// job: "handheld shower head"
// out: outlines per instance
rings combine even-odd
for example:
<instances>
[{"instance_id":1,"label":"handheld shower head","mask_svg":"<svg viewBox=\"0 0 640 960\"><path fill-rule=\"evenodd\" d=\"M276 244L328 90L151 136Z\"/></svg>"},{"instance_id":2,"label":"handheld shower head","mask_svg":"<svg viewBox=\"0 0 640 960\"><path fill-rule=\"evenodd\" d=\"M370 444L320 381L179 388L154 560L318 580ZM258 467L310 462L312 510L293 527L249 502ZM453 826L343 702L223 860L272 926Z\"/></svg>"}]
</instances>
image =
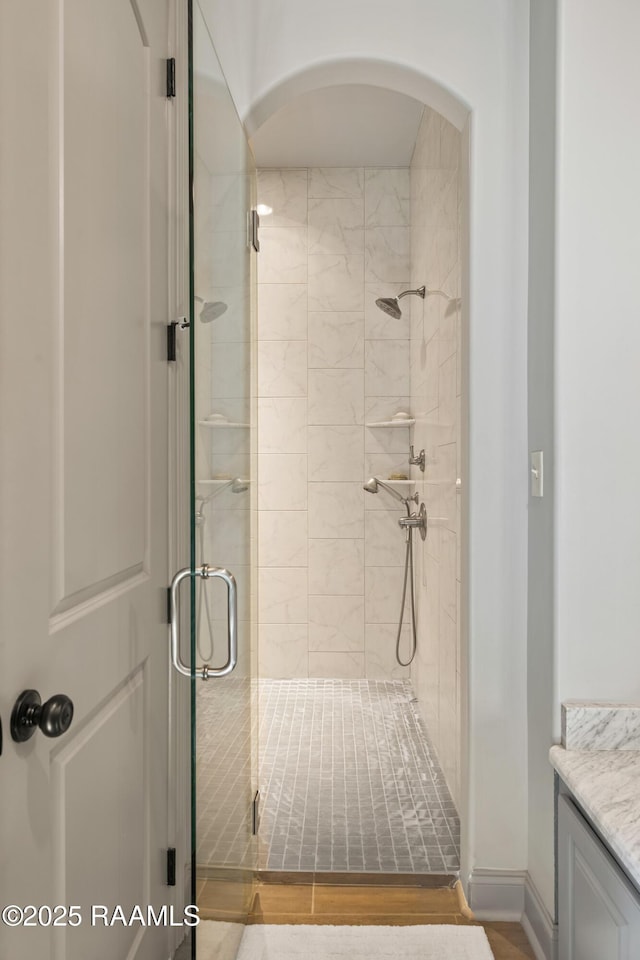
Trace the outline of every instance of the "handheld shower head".
<instances>
[{"instance_id":1,"label":"handheld shower head","mask_svg":"<svg viewBox=\"0 0 640 960\"><path fill-rule=\"evenodd\" d=\"M249 480L246 478L239 477L232 480L231 485L231 492L235 494L243 493L247 491L249 487Z\"/></svg>"},{"instance_id":2,"label":"handheld shower head","mask_svg":"<svg viewBox=\"0 0 640 960\"><path fill-rule=\"evenodd\" d=\"M409 295L415 295L424 299L426 294L426 289L424 285L414 290L409 290L401 292L397 297L391 298L380 298L376 300L376 306L385 313L395 319L400 319L402 312L398 301L403 297Z\"/></svg>"},{"instance_id":3,"label":"handheld shower head","mask_svg":"<svg viewBox=\"0 0 640 960\"><path fill-rule=\"evenodd\" d=\"M203 517L203 509L211 500L217 497L222 493L227 490L234 494L240 494L246 492L249 488L250 480L245 477L238 477L220 482L220 485L214 486L210 492L197 494L196 499L197 504L196 521L196 526L200 523Z\"/></svg>"},{"instance_id":4,"label":"handheld shower head","mask_svg":"<svg viewBox=\"0 0 640 960\"><path fill-rule=\"evenodd\" d=\"M409 498L405 498L392 487L378 478L372 477L367 480L363 487L364 490L369 493L376 494L379 492L379 488L382 488L407 507L410 500L415 500L417 503L417 494L415 494Z\"/></svg>"},{"instance_id":5,"label":"handheld shower head","mask_svg":"<svg viewBox=\"0 0 640 960\"><path fill-rule=\"evenodd\" d=\"M376 478L372 477L367 482L363 484L363 488L367 493L377 494L379 491L379 482Z\"/></svg>"}]
</instances>

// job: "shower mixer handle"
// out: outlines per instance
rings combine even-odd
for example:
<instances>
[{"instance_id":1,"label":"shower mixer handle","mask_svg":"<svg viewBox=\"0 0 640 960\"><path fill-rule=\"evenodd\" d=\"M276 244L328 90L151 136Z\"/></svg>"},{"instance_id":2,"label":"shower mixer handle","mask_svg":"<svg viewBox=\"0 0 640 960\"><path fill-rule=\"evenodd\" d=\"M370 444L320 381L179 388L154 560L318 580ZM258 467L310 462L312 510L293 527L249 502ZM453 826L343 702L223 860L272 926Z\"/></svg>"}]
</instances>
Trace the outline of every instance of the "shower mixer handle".
<instances>
[{"instance_id":1,"label":"shower mixer handle","mask_svg":"<svg viewBox=\"0 0 640 960\"><path fill-rule=\"evenodd\" d=\"M406 517L401 517L398 521L398 525L402 528L407 530L407 536L414 529L418 529L422 540L426 540L428 520L425 504L421 503L417 514L412 514Z\"/></svg>"},{"instance_id":2,"label":"shower mixer handle","mask_svg":"<svg viewBox=\"0 0 640 960\"><path fill-rule=\"evenodd\" d=\"M424 447L417 456L414 453L414 448L413 443L410 447L410 452L408 460L409 464L419 466L421 473L425 471L426 460Z\"/></svg>"}]
</instances>

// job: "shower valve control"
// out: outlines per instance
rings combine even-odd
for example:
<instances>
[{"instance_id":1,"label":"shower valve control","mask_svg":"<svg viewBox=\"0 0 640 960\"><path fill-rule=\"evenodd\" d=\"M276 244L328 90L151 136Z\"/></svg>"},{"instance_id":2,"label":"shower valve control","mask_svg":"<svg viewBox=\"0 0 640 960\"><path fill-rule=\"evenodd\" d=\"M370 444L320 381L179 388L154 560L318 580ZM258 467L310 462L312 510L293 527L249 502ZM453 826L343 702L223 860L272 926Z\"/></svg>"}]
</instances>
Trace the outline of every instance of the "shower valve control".
<instances>
[{"instance_id":1,"label":"shower valve control","mask_svg":"<svg viewBox=\"0 0 640 960\"><path fill-rule=\"evenodd\" d=\"M425 451L423 448L417 456L414 453L414 447L412 444L410 447L410 453L408 461L410 465L414 465L419 466L421 472L425 472Z\"/></svg>"},{"instance_id":2,"label":"shower valve control","mask_svg":"<svg viewBox=\"0 0 640 960\"><path fill-rule=\"evenodd\" d=\"M423 541L426 539L427 533L428 519L425 504L421 503L418 513L413 513L405 517L401 517L398 521L398 525L402 528L408 531L414 529L418 530Z\"/></svg>"}]
</instances>

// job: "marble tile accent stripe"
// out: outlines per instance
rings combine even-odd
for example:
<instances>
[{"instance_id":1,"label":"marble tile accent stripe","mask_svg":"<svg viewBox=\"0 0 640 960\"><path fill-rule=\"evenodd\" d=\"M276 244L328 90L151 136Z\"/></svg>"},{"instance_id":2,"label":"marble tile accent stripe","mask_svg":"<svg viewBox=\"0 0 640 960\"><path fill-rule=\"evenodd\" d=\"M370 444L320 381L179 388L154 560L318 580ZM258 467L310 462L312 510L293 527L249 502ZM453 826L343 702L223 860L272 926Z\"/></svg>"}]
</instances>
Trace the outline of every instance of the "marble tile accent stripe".
<instances>
[{"instance_id":1,"label":"marble tile accent stripe","mask_svg":"<svg viewBox=\"0 0 640 960\"><path fill-rule=\"evenodd\" d=\"M562 706L562 743L565 748L571 750L640 750L640 704L623 704L604 701L566 701Z\"/></svg>"}]
</instances>

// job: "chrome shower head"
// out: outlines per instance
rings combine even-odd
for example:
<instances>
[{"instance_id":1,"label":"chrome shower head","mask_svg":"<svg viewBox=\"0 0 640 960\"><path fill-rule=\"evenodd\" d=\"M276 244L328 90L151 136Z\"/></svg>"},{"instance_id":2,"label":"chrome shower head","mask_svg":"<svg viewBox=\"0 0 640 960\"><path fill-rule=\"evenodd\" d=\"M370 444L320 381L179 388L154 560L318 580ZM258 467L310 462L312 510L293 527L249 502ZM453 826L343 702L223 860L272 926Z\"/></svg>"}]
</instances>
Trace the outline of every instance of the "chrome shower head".
<instances>
[{"instance_id":1,"label":"chrome shower head","mask_svg":"<svg viewBox=\"0 0 640 960\"><path fill-rule=\"evenodd\" d=\"M402 313L397 298L380 298L376 300L376 306L386 314L394 319L401 319Z\"/></svg>"},{"instance_id":2,"label":"chrome shower head","mask_svg":"<svg viewBox=\"0 0 640 960\"><path fill-rule=\"evenodd\" d=\"M404 291L394 298L380 298L375 301L378 308L394 319L400 319L402 312L398 301L403 297L409 295L415 295L424 299L426 294L426 289L424 285L416 289Z\"/></svg>"},{"instance_id":3,"label":"chrome shower head","mask_svg":"<svg viewBox=\"0 0 640 960\"><path fill-rule=\"evenodd\" d=\"M216 301L212 302L204 302L203 307L200 313L200 320L204 323L209 323L217 319L225 313L227 309L227 304L221 301Z\"/></svg>"},{"instance_id":4,"label":"chrome shower head","mask_svg":"<svg viewBox=\"0 0 640 960\"><path fill-rule=\"evenodd\" d=\"M222 301L206 301L195 294L194 299L203 305L199 315L199 318L202 323L209 323L217 319L225 313L228 308L227 304Z\"/></svg>"}]
</instances>

